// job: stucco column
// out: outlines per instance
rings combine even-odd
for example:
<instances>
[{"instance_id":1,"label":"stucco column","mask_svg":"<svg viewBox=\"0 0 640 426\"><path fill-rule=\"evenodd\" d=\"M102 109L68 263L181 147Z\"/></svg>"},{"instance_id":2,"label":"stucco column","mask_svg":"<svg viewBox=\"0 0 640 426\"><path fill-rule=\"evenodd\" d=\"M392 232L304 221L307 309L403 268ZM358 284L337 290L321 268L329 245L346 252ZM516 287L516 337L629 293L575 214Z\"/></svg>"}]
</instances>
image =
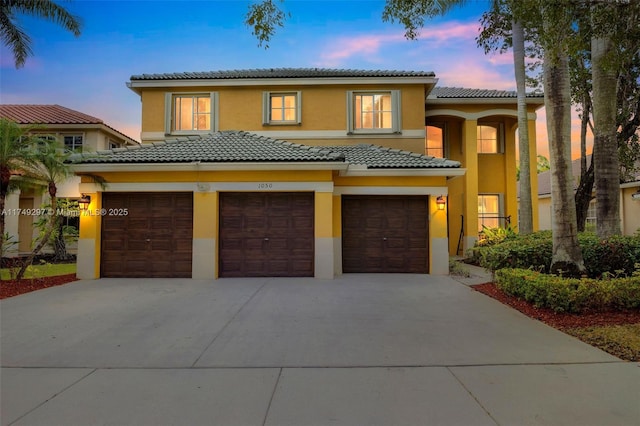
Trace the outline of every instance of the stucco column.
<instances>
[{"instance_id":1,"label":"stucco column","mask_svg":"<svg viewBox=\"0 0 640 426\"><path fill-rule=\"evenodd\" d=\"M449 253L448 246L449 242L447 232L447 218L448 198L447 199L447 205L444 210L439 210L436 201L438 195L430 195L429 198L429 258L429 273L435 275L449 275Z\"/></svg>"},{"instance_id":2,"label":"stucco column","mask_svg":"<svg viewBox=\"0 0 640 426\"><path fill-rule=\"evenodd\" d=\"M465 120L463 124L462 132L463 152L464 164L467 170L464 177L463 212L465 224L464 229L464 252L473 247L478 238L478 181L479 177L478 170L477 137L477 120Z\"/></svg>"},{"instance_id":3,"label":"stucco column","mask_svg":"<svg viewBox=\"0 0 640 426\"><path fill-rule=\"evenodd\" d=\"M314 277L322 279L333 279L336 259L334 247L333 228L333 196L332 192L321 192L315 191L315 221L314 225L315 233L315 256L314 263L315 268Z\"/></svg>"},{"instance_id":4,"label":"stucco column","mask_svg":"<svg viewBox=\"0 0 640 426\"><path fill-rule=\"evenodd\" d=\"M77 272L76 274L79 279L96 279L100 277L101 234L101 214L96 214L102 207L102 192L89 192L83 191L83 194L91 196L91 202L86 210L80 212L80 224L77 255Z\"/></svg>"},{"instance_id":5,"label":"stucco column","mask_svg":"<svg viewBox=\"0 0 640 426\"><path fill-rule=\"evenodd\" d=\"M197 279L213 279L217 278L218 270L217 271L218 259L217 247L219 214L218 203L219 197L217 192L194 192L193 215L192 269L192 278Z\"/></svg>"}]
</instances>

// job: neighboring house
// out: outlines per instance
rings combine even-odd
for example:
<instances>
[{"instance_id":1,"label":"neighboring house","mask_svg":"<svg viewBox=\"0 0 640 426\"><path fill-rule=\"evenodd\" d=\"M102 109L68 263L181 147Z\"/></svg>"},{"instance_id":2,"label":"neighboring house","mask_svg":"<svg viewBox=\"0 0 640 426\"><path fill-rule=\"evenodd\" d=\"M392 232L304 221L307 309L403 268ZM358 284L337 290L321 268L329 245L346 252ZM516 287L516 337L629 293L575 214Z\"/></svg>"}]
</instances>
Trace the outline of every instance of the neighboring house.
<instances>
[{"instance_id":1,"label":"neighboring house","mask_svg":"<svg viewBox=\"0 0 640 426\"><path fill-rule=\"evenodd\" d=\"M378 71L283 68L132 76L128 86L142 98L142 146L112 150L77 159L76 172L100 174L110 183L104 191L90 182L81 183L81 192L91 197L90 209L81 216L78 274L81 278L140 276L211 278L238 276L312 276L329 279L344 272L395 272L447 274L449 253L455 254L459 241L464 249L475 243L481 224L496 225L511 215L511 223L517 225L515 142L517 111L515 92L435 87L437 80L433 72ZM530 156L535 159L535 110L543 104L542 94L529 97Z\"/></svg>"},{"instance_id":2,"label":"neighboring house","mask_svg":"<svg viewBox=\"0 0 640 426\"><path fill-rule=\"evenodd\" d=\"M134 145L139 145L139 143L104 123L101 119L58 105L0 104L0 117L14 121L22 126L36 126L34 133L49 138L55 138L69 150L76 152L94 152L102 150ZM12 212L25 211L30 214L9 214L5 216L7 232L18 241L18 245L13 247L9 255L30 252L32 240L37 234L32 222L37 218L29 212L42 206L44 201L44 195L37 191L19 193L10 194L6 202L6 210ZM78 190L79 178L73 178L58 185L58 197L79 198Z\"/></svg>"},{"instance_id":3,"label":"neighboring house","mask_svg":"<svg viewBox=\"0 0 640 426\"><path fill-rule=\"evenodd\" d=\"M632 235L640 229L640 175L638 173L633 180L620 184L620 208L621 230L624 235ZM538 174L538 201L540 230L552 230L551 180L551 171L546 171ZM590 203L586 221L586 228L595 230L596 222L596 199L594 198ZM572 162L572 173L576 187L580 180L581 170L580 159L577 159ZM595 198L595 187L592 194ZM591 161L591 156L589 156L587 161Z\"/></svg>"}]
</instances>

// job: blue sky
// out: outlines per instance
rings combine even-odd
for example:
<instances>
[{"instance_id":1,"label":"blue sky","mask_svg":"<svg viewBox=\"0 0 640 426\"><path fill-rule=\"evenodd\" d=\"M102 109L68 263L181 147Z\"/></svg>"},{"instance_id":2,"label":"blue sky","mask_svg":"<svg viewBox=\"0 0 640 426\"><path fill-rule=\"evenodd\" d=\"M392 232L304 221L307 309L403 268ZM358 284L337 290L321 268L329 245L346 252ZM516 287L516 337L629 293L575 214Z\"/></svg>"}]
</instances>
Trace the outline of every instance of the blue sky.
<instances>
[{"instance_id":1,"label":"blue sky","mask_svg":"<svg viewBox=\"0 0 640 426\"><path fill-rule=\"evenodd\" d=\"M101 118L109 125L138 140L140 131L140 98L125 86L132 74L276 67L315 67L435 71L441 85L513 90L515 86L511 55L486 55L476 44L480 16L490 3L486 0L469 2L446 17L428 21L418 41L405 41L403 27L382 22L381 16L385 1L351 0L334 1L316 0L287 0L281 5L291 15L272 41L269 48L260 47L243 22L250 0L216 1L102 1L78 0L61 3L84 22L82 34L78 39L56 25L20 16L20 24L32 36L34 56L29 58L24 68L15 70L12 56L5 46L0 47L0 103L59 104ZM544 110L539 115L538 140L545 141Z\"/></svg>"}]
</instances>

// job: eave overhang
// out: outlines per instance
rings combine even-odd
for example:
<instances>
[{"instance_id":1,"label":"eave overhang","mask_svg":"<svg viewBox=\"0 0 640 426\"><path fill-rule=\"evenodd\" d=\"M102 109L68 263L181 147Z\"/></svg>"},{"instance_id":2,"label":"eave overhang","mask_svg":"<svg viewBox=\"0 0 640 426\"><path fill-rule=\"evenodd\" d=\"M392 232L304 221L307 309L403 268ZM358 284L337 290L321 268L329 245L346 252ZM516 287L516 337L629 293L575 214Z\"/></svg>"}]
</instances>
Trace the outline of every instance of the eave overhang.
<instances>
[{"instance_id":1,"label":"eave overhang","mask_svg":"<svg viewBox=\"0 0 640 426\"><path fill-rule=\"evenodd\" d=\"M498 97L492 98L487 97L483 98L442 98L428 97L426 100L425 105L441 105L464 104L472 105L485 104L489 104L510 105L517 106L517 98L502 98ZM527 105L534 105L537 109L544 106L544 97L527 97L526 100Z\"/></svg>"},{"instance_id":2,"label":"eave overhang","mask_svg":"<svg viewBox=\"0 0 640 426\"><path fill-rule=\"evenodd\" d=\"M390 177L392 176L435 177L452 177L463 176L466 172L466 168L397 168L393 169L375 168L368 168L356 165L350 165L347 169L340 171L340 176L349 177L361 177L384 176Z\"/></svg>"},{"instance_id":3,"label":"eave overhang","mask_svg":"<svg viewBox=\"0 0 640 426\"><path fill-rule=\"evenodd\" d=\"M328 161L306 162L217 162L161 163L95 163L73 164L71 166L72 170L78 175L90 173L98 174L102 172L182 172L205 171L289 171L293 170L297 171L320 170L345 170L349 167L348 163Z\"/></svg>"},{"instance_id":4,"label":"eave overhang","mask_svg":"<svg viewBox=\"0 0 640 426\"><path fill-rule=\"evenodd\" d=\"M227 87L258 86L311 86L334 85L396 85L401 84L435 86L438 80L436 77L414 76L404 76L388 77L378 76L376 77L328 77L284 78L211 79L174 79L144 80L132 80L126 83L127 87L136 93L140 95L143 89L148 88L166 88L177 87L181 88L200 87Z\"/></svg>"}]
</instances>

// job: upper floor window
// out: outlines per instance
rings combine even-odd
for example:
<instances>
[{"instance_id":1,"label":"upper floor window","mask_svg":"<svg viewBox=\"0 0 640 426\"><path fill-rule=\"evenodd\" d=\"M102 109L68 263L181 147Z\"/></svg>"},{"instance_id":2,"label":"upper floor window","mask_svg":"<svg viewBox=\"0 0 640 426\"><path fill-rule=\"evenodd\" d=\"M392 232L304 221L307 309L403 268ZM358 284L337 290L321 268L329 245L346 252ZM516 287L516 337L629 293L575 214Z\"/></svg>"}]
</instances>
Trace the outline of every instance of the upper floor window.
<instances>
[{"instance_id":1,"label":"upper floor window","mask_svg":"<svg viewBox=\"0 0 640 426\"><path fill-rule=\"evenodd\" d=\"M83 135L80 134L76 135L62 135L64 145L65 149L71 152L82 152L83 140Z\"/></svg>"},{"instance_id":2,"label":"upper floor window","mask_svg":"<svg viewBox=\"0 0 640 426\"><path fill-rule=\"evenodd\" d=\"M167 125L166 133L198 133L211 132L217 130L216 114L216 93L168 93L166 105L168 106L166 113L166 121Z\"/></svg>"},{"instance_id":3,"label":"upper floor window","mask_svg":"<svg viewBox=\"0 0 640 426\"><path fill-rule=\"evenodd\" d=\"M122 147L121 146L121 144L116 141L112 139L108 139L108 149L113 149Z\"/></svg>"},{"instance_id":4,"label":"upper floor window","mask_svg":"<svg viewBox=\"0 0 640 426\"><path fill-rule=\"evenodd\" d=\"M396 90L391 91L369 92L348 92L348 120L350 133L396 133L400 131L400 92Z\"/></svg>"},{"instance_id":5,"label":"upper floor window","mask_svg":"<svg viewBox=\"0 0 640 426\"><path fill-rule=\"evenodd\" d=\"M477 127L477 152L484 154L494 154L502 151L501 134L501 127L496 124L479 124Z\"/></svg>"},{"instance_id":6,"label":"upper floor window","mask_svg":"<svg viewBox=\"0 0 640 426\"><path fill-rule=\"evenodd\" d=\"M445 123L433 123L426 126L426 138L425 151L426 155L431 156L438 158L445 158Z\"/></svg>"},{"instance_id":7,"label":"upper floor window","mask_svg":"<svg viewBox=\"0 0 640 426\"><path fill-rule=\"evenodd\" d=\"M263 124L299 124L301 121L301 92L264 92L263 101Z\"/></svg>"}]
</instances>

